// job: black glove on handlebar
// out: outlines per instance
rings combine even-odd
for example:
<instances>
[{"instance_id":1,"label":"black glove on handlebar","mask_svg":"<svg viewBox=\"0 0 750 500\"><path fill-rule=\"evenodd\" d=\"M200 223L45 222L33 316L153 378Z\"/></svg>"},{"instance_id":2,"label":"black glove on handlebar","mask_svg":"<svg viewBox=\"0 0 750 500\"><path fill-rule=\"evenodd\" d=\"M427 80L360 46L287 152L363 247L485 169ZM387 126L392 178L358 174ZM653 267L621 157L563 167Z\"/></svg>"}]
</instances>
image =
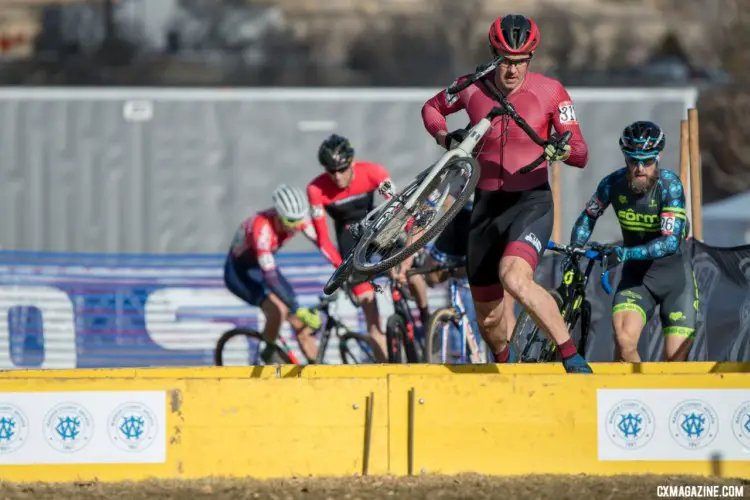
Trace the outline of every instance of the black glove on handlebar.
<instances>
[{"instance_id":1,"label":"black glove on handlebar","mask_svg":"<svg viewBox=\"0 0 750 500\"><path fill-rule=\"evenodd\" d=\"M454 149L456 147L465 140L468 135L468 131L464 129L458 129L458 130L448 133L445 139L445 145L448 150Z\"/></svg>"}]
</instances>

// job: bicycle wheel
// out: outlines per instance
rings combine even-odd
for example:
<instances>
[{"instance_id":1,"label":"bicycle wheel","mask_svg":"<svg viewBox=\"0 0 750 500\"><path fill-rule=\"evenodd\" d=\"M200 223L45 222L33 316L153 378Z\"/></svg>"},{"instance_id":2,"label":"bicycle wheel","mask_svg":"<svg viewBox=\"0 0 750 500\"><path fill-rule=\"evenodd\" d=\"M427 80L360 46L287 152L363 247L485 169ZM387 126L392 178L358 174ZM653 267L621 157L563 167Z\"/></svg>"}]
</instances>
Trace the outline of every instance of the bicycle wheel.
<instances>
[{"instance_id":1,"label":"bicycle wheel","mask_svg":"<svg viewBox=\"0 0 750 500\"><path fill-rule=\"evenodd\" d=\"M403 193L390 199L384 209L368 228L355 247L353 266L355 270L370 275L376 274L392 268L422 248L448 225L455 217L468 201L479 180L479 165L473 158L460 157L449 160L439 173L421 192L415 193L420 184L414 183L405 189ZM442 215L437 214L443 207L437 207L429 200L436 191L443 194L450 188L452 179L460 183L460 191L455 196L455 200ZM414 217L413 227L423 230L422 235L415 241L408 245L399 244L400 236L404 236L405 225ZM404 201L417 194L417 206L411 213L404 208ZM382 258L376 262L369 262L376 253Z\"/></svg>"},{"instance_id":2,"label":"bicycle wheel","mask_svg":"<svg viewBox=\"0 0 750 500\"><path fill-rule=\"evenodd\" d=\"M403 362L401 361L407 358L404 348L404 337L406 329L403 319L398 314L393 314L387 319L386 326L386 330L388 363L393 363L397 364Z\"/></svg>"},{"instance_id":3,"label":"bicycle wheel","mask_svg":"<svg viewBox=\"0 0 750 500\"><path fill-rule=\"evenodd\" d=\"M420 350L417 345L414 333L414 326L412 325L411 331L404 317L398 314L394 314L389 319L387 323L386 334L388 337L388 331L390 328L392 338L398 339L400 349L398 363L406 362L409 363L419 363L423 359L420 354ZM390 344L389 346L389 354L390 352Z\"/></svg>"},{"instance_id":4,"label":"bicycle wheel","mask_svg":"<svg viewBox=\"0 0 750 500\"><path fill-rule=\"evenodd\" d=\"M539 328L529 314L523 309L518 318L512 336L511 344L518 357L518 362L525 363L546 362L551 361L555 354L556 350L554 345ZM562 311L563 305L563 300L557 290L547 288L547 292L551 294L558 306L558 310Z\"/></svg>"},{"instance_id":5,"label":"bicycle wheel","mask_svg":"<svg viewBox=\"0 0 750 500\"><path fill-rule=\"evenodd\" d=\"M447 307L434 311L428 320L426 328L426 351L425 358L428 363L443 364L464 364L466 360L462 359L461 350L462 349L461 342L460 319L456 310L452 307ZM468 346L467 351L468 356Z\"/></svg>"},{"instance_id":6,"label":"bicycle wheel","mask_svg":"<svg viewBox=\"0 0 750 500\"><path fill-rule=\"evenodd\" d=\"M269 364L292 364L291 360L284 350L274 343L269 344L265 341L260 333L254 330L243 328L235 328L224 333L220 338L217 343L214 354L214 361L217 366L225 366L225 361L243 358L250 366ZM247 351L247 355L231 356L229 349L225 355L225 349L230 341L240 338L244 339L247 343L246 347ZM264 350L268 350L270 354L268 363L264 362L261 356ZM241 351L241 349L233 349L233 351Z\"/></svg>"},{"instance_id":7,"label":"bicycle wheel","mask_svg":"<svg viewBox=\"0 0 750 500\"><path fill-rule=\"evenodd\" d=\"M377 358L375 353L381 349L376 342L369 336L357 333L350 333L343 334L339 339L339 348L342 361L345 364L360 364L377 363Z\"/></svg>"},{"instance_id":8,"label":"bicycle wheel","mask_svg":"<svg viewBox=\"0 0 750 500\"><path fill-rule=\"evenodd\" d=\"M352 270L353 252L350 252L332 274L323 288L324 293L327 295L331 295L339 289L341 285L349 276Z\"/></svg>"}]
</instances>

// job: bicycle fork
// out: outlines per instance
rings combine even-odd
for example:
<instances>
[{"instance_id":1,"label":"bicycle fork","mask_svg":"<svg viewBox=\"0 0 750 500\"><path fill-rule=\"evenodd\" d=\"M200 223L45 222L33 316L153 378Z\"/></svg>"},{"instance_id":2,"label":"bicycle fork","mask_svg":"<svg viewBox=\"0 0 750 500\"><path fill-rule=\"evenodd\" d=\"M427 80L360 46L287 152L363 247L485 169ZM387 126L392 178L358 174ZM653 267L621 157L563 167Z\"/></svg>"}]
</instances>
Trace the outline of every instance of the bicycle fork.
<instances>
[{"instance_id":1,"label":"bicycle fork","mask_svg":"<svg viewBox=\"0 0 750 500\"><path fill-rule=\"evenodd\" d=\"M392 291L392 300L393 298L395 312L403 318L404 320L408 342L405 342L405 349L408 361L419 362L416 348L416 339L414 325L414 320L406 300L403 295L397 288Z\"/></svg>"},{"instance_id":2,"label":"bicycle fork","mask_svg":"<svg viewBox=\"0 0 750 500\"><path fill-rule=\"evenodd\" d=\"M481 355L479 346L471 326L470 321L459 292L459 287L455 280L451 280L450 285L450 291L453 305L457 312L459 317L459 328L461 335L461 350L460 359L465 360L467 344L470 351L470 359L472 363L477 364L481 363ZM442 349L445 350L445 338ZM443 353L443 359L445 359L445 353Z\"/></svg>"}]
</instances>

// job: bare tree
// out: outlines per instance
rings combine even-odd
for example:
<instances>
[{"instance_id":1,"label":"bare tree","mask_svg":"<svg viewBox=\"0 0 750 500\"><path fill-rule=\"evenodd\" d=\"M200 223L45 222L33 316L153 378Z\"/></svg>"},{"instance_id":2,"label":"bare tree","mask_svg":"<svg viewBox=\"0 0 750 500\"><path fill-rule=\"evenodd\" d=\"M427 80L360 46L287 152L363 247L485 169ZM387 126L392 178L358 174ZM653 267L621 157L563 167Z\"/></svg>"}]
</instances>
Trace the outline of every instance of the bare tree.
<instances>
[{"instance_id":1,"label":"bare tree","mask_svg":"<svg viewBox=\"0 0 750 500\"><path fill-rule=\"evenodd\" d=\"M442 62L449 70L452 75L459 75L469 71L489 57L487 50L487 40L477 35L486 31L489 27L478 26L477 19L482 18L481 14L485 3L483 0L433 0L435 8L433 18L436 34L446 41L449 48ZM484 52L484 57L478 60L475 57L478 51Z\"/></svg>"},{"instance_id":2,"label":"bare tree","mask_svg":"<svg viewBox=\"0 0 750 500\"><path fill-rule=\"evenodd\" d=\"M701 92L698 104L700 120L700 141L702 153L704 200L708 202L733 194L750 190L750 89L748 85L750 81L750 3L742 0L721 0L721 8L714 24L709 31L710 41L716 48L723 67L731 76L734 82L733 86L707 89Z\"/></svg>"},{"instance_id":3,"label":"bare tree","mask_svg":"<svg viewBox=\"0 0 750 500\"><path fill-rule=\"evenodd\" d=\"M536 15L535 19L544 37L535 58L535 64L540 71L547 71L563 76L567 73L577 70L571 65L575 55L581 48L577 39L574 25L575 19L569 10L563 9L553 4L545 7L543 11Z\"/></svg>"}]
</instances>

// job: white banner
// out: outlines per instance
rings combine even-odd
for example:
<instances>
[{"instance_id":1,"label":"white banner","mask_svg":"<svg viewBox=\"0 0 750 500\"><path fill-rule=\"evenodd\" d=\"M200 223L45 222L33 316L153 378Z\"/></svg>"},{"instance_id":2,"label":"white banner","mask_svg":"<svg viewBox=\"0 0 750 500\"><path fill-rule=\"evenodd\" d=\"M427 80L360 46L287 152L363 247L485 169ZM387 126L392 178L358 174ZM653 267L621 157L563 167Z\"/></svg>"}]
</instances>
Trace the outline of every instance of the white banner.
<instances>
[{"instance_id":1,"label":"white banner","mask_svg":"<svg viewBox=\"0 0 750 500\"><path fill-rule=\"evenodd\" d=\"M598 460L625 461L668 460L679 461L728 460L750 461L750 389L598 389L597 394L597 420Z\"/></svg>"},{"instance_id":2,"label":"white banner","mask_svg":"<svg viewBox=\"0 0 750 500\"><path fill-rule=\"evenodd\" d=\"M166 391L82 391L73 392L0 393L0 465L147 463L166 463Z\"/></svg>"}]
</instances>

